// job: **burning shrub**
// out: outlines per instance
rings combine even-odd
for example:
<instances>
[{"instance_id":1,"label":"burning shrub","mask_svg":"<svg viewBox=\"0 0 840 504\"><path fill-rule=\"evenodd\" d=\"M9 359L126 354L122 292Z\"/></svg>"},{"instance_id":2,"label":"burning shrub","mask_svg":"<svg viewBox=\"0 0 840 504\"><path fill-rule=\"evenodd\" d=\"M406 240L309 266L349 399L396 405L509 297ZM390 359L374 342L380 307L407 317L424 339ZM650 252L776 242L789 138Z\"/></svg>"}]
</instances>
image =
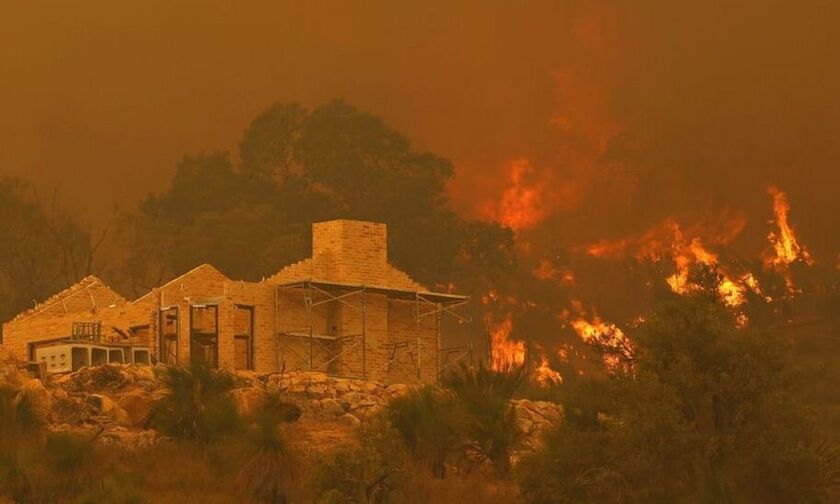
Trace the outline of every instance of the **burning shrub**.
<instances>
[{"instance_id":1,"label":"burning shrub","mask_svg":"<svg viewBox=\"0 0 840 504\"><path fill-rule=\"evenodd\" d=\"M523 462L521 485L526 500L531 503L584 502L750 502L773 503L819 502L826 483L813 475L826 474L830 459L814 455L814 435L803 409L789 396L789 381L785 364L786 350L779 339L738 326L734 317L711 296L697 295L677 298L657 306L652 316L629 333L635 348L633 370L618 369L607 378L585 382L565 405L568 420L548 437L544 448Z\"/></svg>"}]
</instances>

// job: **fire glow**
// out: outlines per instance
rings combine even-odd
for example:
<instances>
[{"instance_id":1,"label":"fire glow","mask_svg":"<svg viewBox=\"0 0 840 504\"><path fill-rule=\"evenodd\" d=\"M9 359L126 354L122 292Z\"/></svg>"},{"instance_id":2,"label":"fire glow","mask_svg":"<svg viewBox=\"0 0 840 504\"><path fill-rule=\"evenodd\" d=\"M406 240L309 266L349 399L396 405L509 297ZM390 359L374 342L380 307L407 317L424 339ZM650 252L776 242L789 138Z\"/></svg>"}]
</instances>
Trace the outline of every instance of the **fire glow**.
<instances>
[{"instance_id":1,"label":"fire glow","mask_svg":"<svg viewBox=\"0 0 840 504\"><path fill-rule=\"evenodd\" d=\"M520 366L524 364L526 355L525 341L516 341L511 339L511 334L513 327L512 315L507 315L502 321L497 323L488 315L485 320L491 337L491 365L494 370L505 370L511 367Z\"/></svg>"},{"instance_id":2,"label":"fire glow","mask_svg":"<svg viewBox=\"0 0 840 504\"><path fill-rule=\"evenodd\" d=\"M534 170L528 159L521 159L511 162L509 173L509 186L503 193L499 205L488 212L494 214L495 220L505 226L517 232L533 227L548 215L545 184L543 180L532 181Z\"/></svg>"},{"instance_id":3,"label":"fire glow","mask_svg":"<svg viewBox=\"0 0 840 504\"><path fill-rule=\"evenodd\" d=\"M790 272L790 265L798 261L808 265L813 264L813 260L805 247L800 245L790 224L788 218L790 207L786 194L772 185L768 190L773 200L773 207L775 218L774 222L778 229L770 232L768 238L771 248L764 258L765 267L775 270L784 278L789 296L795 294L797 290Z\"/></svg>"},{"instance_id":4,"label":"fire glow","mask_svg":"<svg viewBox=\"0 0 840 504\"><path fill-rule=\"evenodd\" d=\"M540 354L540 364L534 371L534 376L537 382L543 387L547 387L553 384L558 384L562 383L562 375L551 367L548 359L545 354Z\"/></svg>"},{"instance_id":5,"label":"fire glow","mask_svg":"<svg viewBox=\"0 0 840 504\"><path fill-rule=\"evenodd\" d=\"M746 218L724 212L716 220L686 227L674 219L669 219L639 235L611 241L603 240L581 249L589 256L608 259L632 259L639 262L662 263L669 269L672 262L674 268L662 278L670 289L677 294L688 295L710 288L722 304L732 310L738 325L744 328L749 322L745 309L750 294L769 304L775 301L764 290L755 274L738 264L731 264L722 260L719 251L733 242L746 227ZM491 359L494 370L503 370L531 362L533 381L543 386L562 383L562 375L551 367L549 357L554 355L562 361L568 361L568 350L533 345L511 337L515 324L511 309L505 315L485 318L491 341ZM593 344L604 350L603 362L608 370L632 361L633 344L618 325L601 320L596 309L584 311L581 301L574 301L569 309L565 309L556 317L561 327L570 327L584 343ZM784 193L775 188L770 188L775 218L773 222L777 228L768 234L770 247L763 257L764 268L777 272L784 277L789 294L796 293L789 266L795 263L814 264L808 250L800 244L788 219L790 206ZM502 204L500 208L506 209L506 223L517 230L537 225L545 215L534 206L539 197L525 189L513 187L508 195L523 194L531 195L517 205ZM533 277L568 288L575 287L575 274L567 267L544 258L530 273ZM485 304L493 303L503 307L517 306L524 308L535 306L531 300L502 297L494 290L482 299ZM695 277L698 265L713 273L714 286L703 285L704 280ZM520 166L524 171L529 166L525 164Z\"/></svg>"},{"instance_id":6,"label":"fire glow","mask_svg":"<svg viewBox=\"0 0 840 504\"><path fill-rule=\"evenodd\" d=\"M632 345L621 329L614 324L604 322L601 318L596 315L591 320L587 320L585 317L581 316L571 322L571 326L581 339L585 342L599 345L612 351L608 354L604 355L603 360L608 369L614 368L619 365L619 354L628 357L633 353Z\"/></svg>"}]
</instances>

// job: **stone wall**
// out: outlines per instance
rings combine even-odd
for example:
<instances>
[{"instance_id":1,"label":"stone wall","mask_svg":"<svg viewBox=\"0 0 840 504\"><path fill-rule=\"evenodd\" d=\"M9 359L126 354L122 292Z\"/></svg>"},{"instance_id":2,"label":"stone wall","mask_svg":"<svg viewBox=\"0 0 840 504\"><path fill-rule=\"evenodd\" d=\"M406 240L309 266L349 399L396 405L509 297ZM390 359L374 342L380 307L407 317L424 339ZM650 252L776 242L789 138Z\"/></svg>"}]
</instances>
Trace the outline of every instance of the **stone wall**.
<instances>
[{"instance_id":1,"label":"stone wall","mask_svg":"<svg viewBox=\"0 0 840 504\"><path fill-rule=\"evenodd\" d=\"M54 429L67 430L84 428L105 430L103 439L108 442L142 446L158 439L158 434L147 429L153 405L167 393L158 376L162 369L129 365L103 365L53 377L44 385L30 377L23 380L42 392L50 408L50 419ZM311 431L344 429L348 438L352 429L372 418L384 408L390 400L410 390L409 386L402 384L386 384L370 381L332 377L324 373L309 372L273 373L235 372L236 387L232 392L239 413L245 417L257 412L269 394L277 394L298 407L301 413L299 421L303 428ZM538 447L545 430L563 422L562 408L558 404L539 401L517 400L512 402L516 413L517 422L524 435L520 447L514 455L515 460L520 453Z\"/></svg>"}]
</instances>

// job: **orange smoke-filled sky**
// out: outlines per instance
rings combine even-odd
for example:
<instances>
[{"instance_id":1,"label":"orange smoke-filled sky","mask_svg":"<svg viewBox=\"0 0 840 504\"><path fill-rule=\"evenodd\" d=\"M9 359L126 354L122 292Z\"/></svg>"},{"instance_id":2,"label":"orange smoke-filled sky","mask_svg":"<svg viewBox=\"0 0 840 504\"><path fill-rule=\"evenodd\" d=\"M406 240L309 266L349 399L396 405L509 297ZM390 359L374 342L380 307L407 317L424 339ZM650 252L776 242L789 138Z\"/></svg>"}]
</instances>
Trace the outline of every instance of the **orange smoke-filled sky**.
<instances>
[{"instance_id":1,"label":"orange smoke-filled sky","mask_svg":"<svg viewBox=\"0 0 840 504\"><path fill-rule=\"evenodd\" d=\"M64 197L93 217L108 215L114 202L127 209L147 193L164 189L183 153L234 148L249 120L273 102L297 101L310 106L338 97L380 116L411 138L416 147L451 158L457 167L451 195L464 214L481 215L489 202L503 199L511 163L527 161L533 186L546 190L539 211L562 213L571 241L583 242L628 234L680 214L745 213L763 239L771 213L766 188L774 184L788 193L797 230L816 253L837 254L840 207L835 194L840 183L840 55L840 4L826 1L659 2L651 0L632 1L294 2L151 1L130 3L93 0L82 2L15 2L0 7L0 175L18 175L47 188L58 186Z\"/></svg>"}]
</instances>

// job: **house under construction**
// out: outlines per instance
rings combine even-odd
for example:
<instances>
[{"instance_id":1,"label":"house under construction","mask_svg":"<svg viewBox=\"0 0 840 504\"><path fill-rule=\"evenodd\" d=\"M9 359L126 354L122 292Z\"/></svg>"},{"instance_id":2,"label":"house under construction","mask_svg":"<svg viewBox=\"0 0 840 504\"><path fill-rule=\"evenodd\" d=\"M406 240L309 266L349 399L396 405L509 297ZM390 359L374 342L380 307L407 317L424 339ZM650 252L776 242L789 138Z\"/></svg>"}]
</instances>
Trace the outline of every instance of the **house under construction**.
<instances>
[{"instance_id":1,"label":"house under construction","mask_svg":"<svg viewBox=\"0 0 840 504\"><path fill-rule=\"evenodd\" d=\"M259 282L233 281L209 264L202 265L129 302L95 277L89 277L3 324L3 345L18 358L43 362L48 371L58 372L105 362L158 362L175 365L198 361L230 369L247 369L262 372L309 370L385 382L433 382L445 368L472 355L467 296L430 291L388 263L386 225L347 219L313 224L313 255Z\"/></svg>"}]
</instances>

